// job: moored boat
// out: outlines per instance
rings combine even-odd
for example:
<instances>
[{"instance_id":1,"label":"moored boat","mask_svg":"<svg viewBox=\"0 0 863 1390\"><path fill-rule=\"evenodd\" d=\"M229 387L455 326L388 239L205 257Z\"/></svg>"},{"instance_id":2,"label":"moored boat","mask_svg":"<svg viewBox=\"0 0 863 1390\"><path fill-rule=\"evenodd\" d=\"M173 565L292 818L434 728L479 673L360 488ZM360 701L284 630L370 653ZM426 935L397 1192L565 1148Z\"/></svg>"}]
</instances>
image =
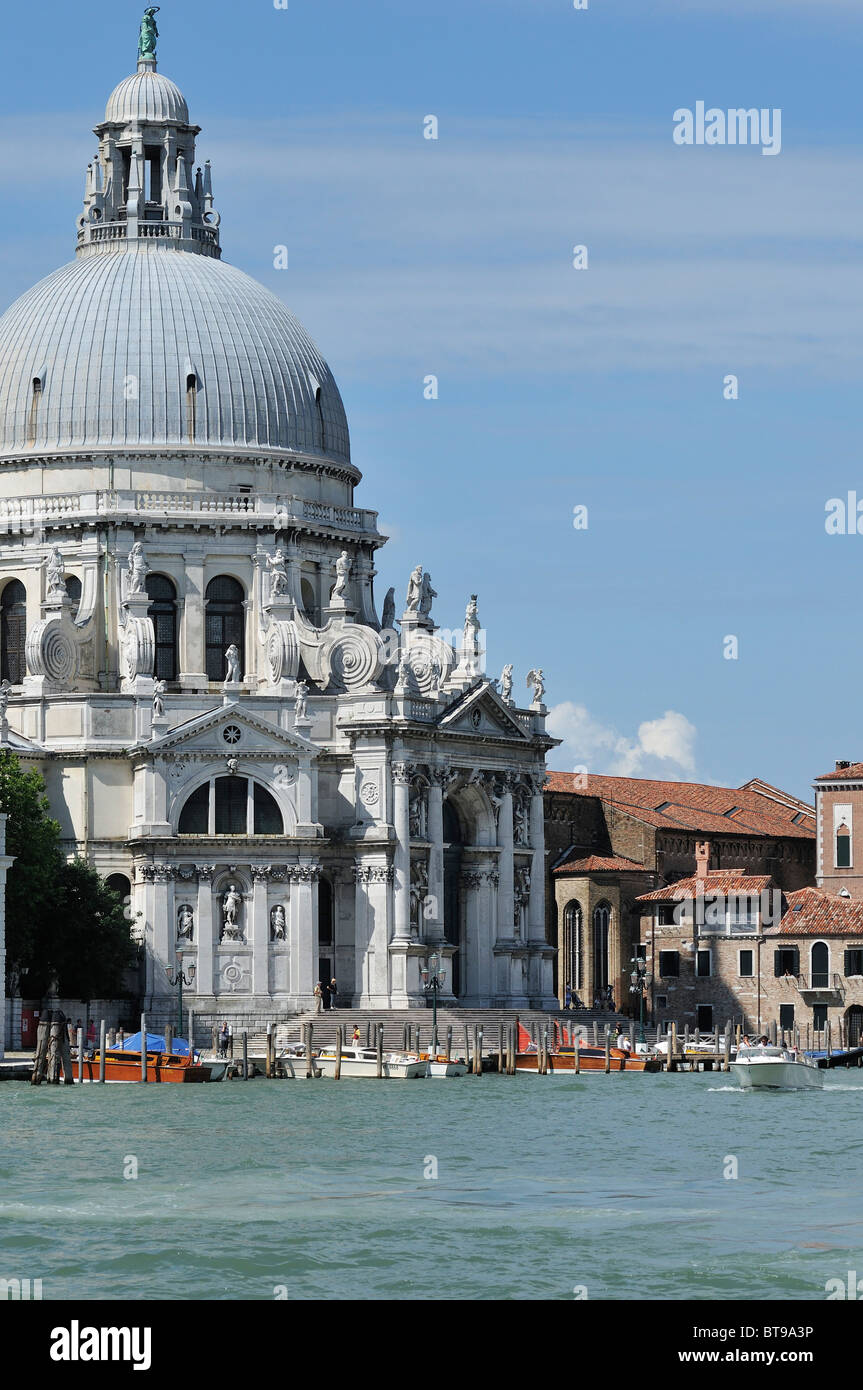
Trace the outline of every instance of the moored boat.
<instances>
[{"instance_id":1,"label":"moored boat","mask_svg":"<svg viewBox=\"0 0 863 1390\"><path fill-rule=\"evenodd\" d=\"M200 1063L194 1055L147 1051L147 1083L202 1083L211 1080L211 1067ZM105 1049L105 1080L112 1083L123 1082L127 1083L142 1082L142 1053L123 1049ZM92 1057L85 1057L83 1064L83 1078L85 1082L98 1082L100 1078L100 1054L98 1049ZM79 1073L79 1062L74 1062L74 1074L77 1081Z\"/></svg>"},{"instance_id":2,"label":"moored boat","mask_svg":"<svg viewBox=\"0 0 863 1390\"><path fill-rule=\"evenodd\" d=\"M444 1056L439 1055L433 1058L425 1054L421 1054L427 1062L429 1076L435 1078L465 1076L468 1071L467 1063L460 1059L448 1059Z\"/></svg>"},{"instance_id":3,"label":"moored boat","mask_svg":"<svg viewBox=\"0 0 863 1390\"><path fill-rule=\"evenodd\" d=\"M735 1060L730 1063L730 1071L744 1089L807 1089L823 1087L824 1077L823 1072L816 1063L795 1049L776 1046L760 1045L753 1047L740 1046Z\"/></svg>"},{"instance_id":4,"label":"moored boat","mask_svg":"<svg viewBox=\"0 0 863 1390\"><path fill-rule=\"evenodd\" d=\"M428 1063L416 1054L409 1054L389 1052L382 1055L382 1074L384 1078L405 1079L425 1078L428 1074ZM377 1077L377 1053L375 1049L349 1046L341 1049L340 1077ZM338 1052L335 1047L325 1047L319 1051L314 1060L315 1067L326 1076L334 1077Z\"/></svg>"},{"instance_id":5,"label":"moored boat","mask_svg":"<svg viewBox=\"0 0 863 1390\"><path fill-rule=\"evenodd\" d=\"M656 1072L661 1070L661 1061L654 1056L630 1052L612 1046L609 1050L609 1070L615 1072ZM600 1046L584 1046L577 1049L579 1072L605 1071L606 1059L605 1047ZM570 1047L548 1052L548 1073L576 1071L576 1050ZM519 1051L516 1056L516 1071L537 1072L539 1068L539 1053L534 1050Z\"/></svg>"}]
</instances>

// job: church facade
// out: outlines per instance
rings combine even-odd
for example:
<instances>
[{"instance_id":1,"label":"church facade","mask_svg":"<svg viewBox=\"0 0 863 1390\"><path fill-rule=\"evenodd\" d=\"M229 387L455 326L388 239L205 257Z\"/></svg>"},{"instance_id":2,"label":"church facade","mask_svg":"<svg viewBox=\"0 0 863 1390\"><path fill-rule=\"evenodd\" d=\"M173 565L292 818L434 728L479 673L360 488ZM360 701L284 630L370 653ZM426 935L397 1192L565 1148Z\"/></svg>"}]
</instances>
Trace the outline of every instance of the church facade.
<instances>
[{"instance_id":1,"label":"church facade","mask_svg":"<svg viewBox=\"0 0 863 1390\"><path fill-rule=\"evenodd\" d=\"M0 320L0 650L4 743L42 773L67 853L84 855L128 901L131 928L145 945L147 1007L167 1015L178 958L195 972L190 1001L202 1014L273 1015L310 1007L316 982L337 978L341 995L369 1008L422 1005L430 958L440 961L442 1002L553 1008L552 947L546 939L543 786L547 748L542 671L531 671L532 702L517 707L510 666L498 683L484 675L483 635L474 594L455 641L435 625L430 574L419 565L406 582L400 620L392 588L379 614L374 591L377 552L384 543L375 512L357 504L346 417L334 377L309 336L274 294L223 261L210 165L195 166L196 127L180 90L158 71L152 43L108 101L78 223L76 258L20 298Z\"/></svg>"}]
</instances>

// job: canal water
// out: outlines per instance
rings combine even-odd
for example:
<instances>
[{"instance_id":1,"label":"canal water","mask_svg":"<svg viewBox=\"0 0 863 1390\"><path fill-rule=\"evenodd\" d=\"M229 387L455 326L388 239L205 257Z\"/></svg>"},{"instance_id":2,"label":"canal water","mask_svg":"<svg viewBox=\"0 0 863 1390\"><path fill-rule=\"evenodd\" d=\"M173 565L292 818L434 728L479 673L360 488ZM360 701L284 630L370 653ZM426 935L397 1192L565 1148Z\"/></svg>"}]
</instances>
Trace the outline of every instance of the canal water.
<instances>
[{"instance_id":1,"label":"canal water","mask_svg":"<svg viewBox=\"0 0 863 1390\"><path fill-rule=\"evenodd\" d=\"M863 1075L836 1072L820 1092L743 1094L722 1075L518 1076L408 1082L302 1080L193 1086L84 1086L80 1090L0 1084L0 1277L43 1280L43 1298L293 1299L529 1299L824 1300L826 1282L863 1268L863 1200L858 1177L863 1146Z\"/></svg>"}]
</instances>

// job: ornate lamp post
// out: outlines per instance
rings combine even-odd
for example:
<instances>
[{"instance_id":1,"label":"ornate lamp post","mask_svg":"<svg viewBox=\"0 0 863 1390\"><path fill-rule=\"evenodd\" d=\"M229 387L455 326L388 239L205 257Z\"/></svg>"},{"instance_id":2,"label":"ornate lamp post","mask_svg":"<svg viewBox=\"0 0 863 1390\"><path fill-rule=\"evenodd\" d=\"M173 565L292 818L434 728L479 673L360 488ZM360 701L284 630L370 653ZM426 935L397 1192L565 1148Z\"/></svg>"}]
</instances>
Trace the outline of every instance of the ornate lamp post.
<instances>
[{"instance_id":1,"label":"ornate lamp post","mask_svg":"<svg viewBox=\"0 0 863 1390\"><path fill-rule=\"evenodd\" d=\"M631 961L633 968L631 975L630 994L639 994L639 1009L640 1043L645 1044L644 1021L644 1005L645 991L649 989L652 983L652 976L648 973L646 960L641 957L634 957Z\"/></svg>"},{"instance_id":2,"label":"ornate lamp post","mask_svg":"<svg viewBox=\"0 0 863 1390\"><path fill-rule=\"evenodd\" d=\"M189 968L187 974L183 969L183 953L177 952L177 971L167 970L167 974L170 985L178 988L178 1036L182 1036L183 1020L183 985L190 987L194 980L196 973L196 967L193 963Z\"/></svg>"},{"instance_id":3,"label":"ornate lamp post","mask_svg":"<svg viewBox=\"0 0 863 1390\"><path fill-rule=\"evenodd\" d=\"M420 971L423 990L432 996L433 1018L433 1050L437 1049L437 997L445 982L446 972L440 969L441 958L436 951L429 956L426 967Z\"/></svg>"}]
</instances>

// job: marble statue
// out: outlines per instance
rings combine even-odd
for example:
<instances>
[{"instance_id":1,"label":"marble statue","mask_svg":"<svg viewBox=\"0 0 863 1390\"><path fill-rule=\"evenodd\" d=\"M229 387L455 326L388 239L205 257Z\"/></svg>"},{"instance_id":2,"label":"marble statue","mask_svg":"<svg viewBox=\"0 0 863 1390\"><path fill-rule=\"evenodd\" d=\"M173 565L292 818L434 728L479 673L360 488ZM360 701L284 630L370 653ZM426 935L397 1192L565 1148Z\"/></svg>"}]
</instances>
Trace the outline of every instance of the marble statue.
<instances>
[{"instance_id":1,"label":"marble statue","mask_svg":"<svg viewBox=\"0 0 863 1390\"><path fill-rule=\"evenodd\" d=\"M513 679L513 664L509 663L504 666L500 679L500 691L502 699L509 704L513 703L512 699Z\"/></svg>"},{"instance_id":2,"label":"marble statue","mask_svg":"<svg viewBox=\"0 0 863 1390\"><path fill-rule=\"evenodd\" d=\"M149 568L147 564L141 542L135 542L130 551L127 564L128 570L128 594L139 594L145 592L146 578Z\"/></svg>"},{"instance_id":3,"label":"marble statue","mask_svg":"<svg viewBox=\"0 0 863 1390\"><path fill-rule=\"evenodd\" d=\"M477 610L477 595L472 595L466 609L463 637L463 657L475 659L479 653L479 642L480 622Z\"/></svg>"},{"instance_id":4,"label":"marble statue","mask_svg":"<svg viewBox=\"0 0 863 1390\"><path fill-rule=\"evenodd\" d=\"M408 652L402 652L400 658L398 668L396 685L402 689L406 688L410 681L412 676L412 668Z\"/></svg>"},{"instance_id":5,"label":"marble statue","mask_svg":"<svg viewBox=\"0 0 863 1390\"><path fill-rule=\"evenodd\" d=\"M237 891L235 885L230 885L224 896L222 906L223 923L222 940L242 941L242 931L239 922L239 915L242 903L242 897Z\"/></svg>"},{"instance_id":6,"label":"marble statue","mask_svg":"<svg viewBox=\"0 0 863 1390\"><path fill-rule=\"evenodd\" d=\"M147 7L141 22L139 34L139 58L156 58L156 42L159 36L154 16L160 9L159 5L154 7Z\"/></svg>"},{"instance_id":7,"label":"marble statue","mask_svg":"<svg viewBox=\"0 0 863 1390\"><path fill-rule=\"evenodd\" d=\"M276 598L288 593L288 580L286 568L284 549L279 545L273 555L267 555L267 565L270 572L270 598Z\"/></svg>"},{"instance_id":8,"label":"marble statue","mask_svg":"<svg viewBox=\"0 0 863 1390\"><path fill-rule=\"evenodd\" d=\"M48 557L46 564L47 591L49 596L54 595L59 595L63 596L67 593L65 581L65 564L61 553L58 547L54 544Z\"/></svg>"},{"instance_id":9,"label":"marble statue","mask_svg":"<svg viewBox=\"0 0 863 1390\"><path fill-rule=\"evenodd\" d=\"M296 686L295 701L295 724L307 718L307 699L309 687L305 681L298 681Z\"/></svg>"},{"instance_id":10,"label":"marble statue","mask_svg":"<svg viewBox=\"0 0 863 1390\"><path fill-rule=\"evenodd\" d=\"M272 909L270 916L271 940L276 941L282 941L286 940L286 918L284 908L280 903Z\"/></svg>"},{"instance_id":11,"label":"marble statue","mask_svg":"<svg viewBox=\"0 0 863 1390\"><path fill-rule=\"evenodd\" d=\"M528 687L533 686L533 704L541 704L545 693L544 675L541 668L532 669L528 674L526 682Z\"/></svg>"},{"instance_id":12,"label":"marble statue","mask_svg":"<svg viewBox=\"0 0 863 1390\"><path fill-rule=\"evenodd\" d=\"M178 911L177 928L177 938L190 941L193 939L194 915L192 907L187 904L182 904Z\"/></svg>"},{"instance_id":13,"label":"marble statue","mask_svg":"<svg viewBox=\"0 0 863 1390\"><path fill-rule=\"evenodd\" d=\"M238 775L238 757L229 756L226 760L228 775L233 777Z\"/></svg>"},{"instance_id":14,"label":"marble statue","mask_svg":"<svg viewBox=\"0 0 863 1390\"><path fill-rule=\"evenodd\" d=\"M405 612L419 612L422 595L423 579L423 567L418 564L411 573L407 592Z\"/></svg>"},{"instance_id":15,"label":"marble statue","mask_svg":"<svg viewBox=\"0 0 863 1390\"><path fill-rule=\"evenodd\" d=\"M8 705L11 683L5 678L0 685L0 722L6 721L8 712Z\"/></svg>"},{"instance_id":16,"label":"marble statue","mask_svg":"<svg viewBox=\"0 0 863 1390\"><path fill-rule=\"evenodd\" d=\"M419 606L419 612L427 617L431 610L433 599L438 596L431 586L430 574L424 571L421 582L421 592Z\"/></svg>"},{"instance_id":17,"label":"marble statue","mask_svg":"<svg viewBox=\"0 0 863 1390\"><path fill-rule=\"evenodd\" d=\"M387 630L394 628L395 616L395 592L394 587L390 587L384 599L382 615L382 629Z\"/></svg>"},{"instance_id":18,"label":"marble statue","mask_svg":"<svg viewBox=\"0 0 863 1390\"><path fill-rule=\"evenodd\" d=\"M351 562L350 557L347 551L342 551L336 562L336 581L331 594L331 599L343 598L348 578L351 568Z\"/></svg>"},{"instance_id":19,"label":"marble statue","mask_svg":"<svg viewBox=\"0 0 863 1390\"><path fill-rule=\"evenodd\" d=\"M156 681L153 694L153 713L154 717L162 717L164 714L164 697L167 692L167 683L162 679Z\"/></svg>"},{"instance_id":20,"label":"marble statue","mask_svg":"<svg viewBox=\"0 0 863 1390\"><path fill-rule=\"evenodd\" d=\"M238 648L235 644L231 644L227 650L225 657L227 665L227 672L225 684L239 684L241 681L240 668L240 657Z\"/></svg>"}]
</instances>

